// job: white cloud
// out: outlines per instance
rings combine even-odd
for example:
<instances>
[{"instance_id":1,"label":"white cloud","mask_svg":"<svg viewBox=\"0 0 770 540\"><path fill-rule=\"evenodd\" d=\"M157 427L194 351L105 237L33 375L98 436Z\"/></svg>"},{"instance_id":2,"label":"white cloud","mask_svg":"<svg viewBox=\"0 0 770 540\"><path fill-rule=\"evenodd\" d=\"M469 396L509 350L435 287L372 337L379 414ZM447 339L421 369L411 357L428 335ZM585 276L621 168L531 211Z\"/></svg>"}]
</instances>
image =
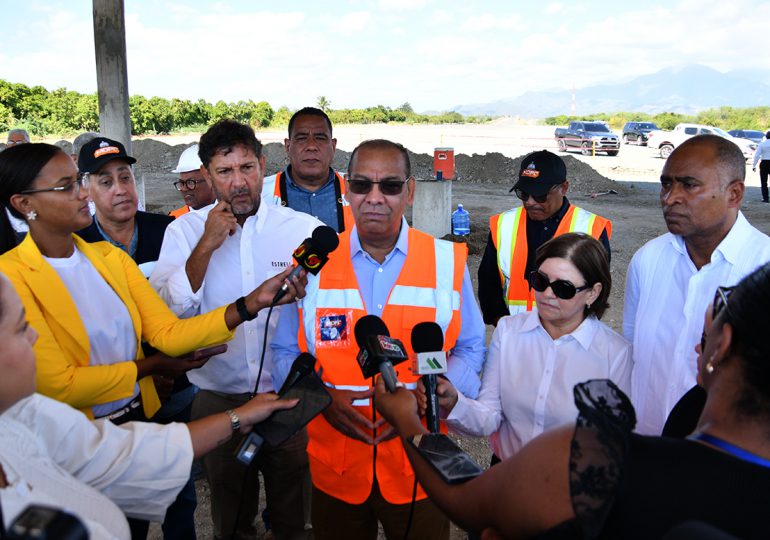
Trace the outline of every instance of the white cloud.
<instances>
[{"instance_id":1,"label":"white cloud","mask_svg":"<svg viewBox=\"0 0 770 540\"><path fill-rule=\"evenodd\" d=\"M521 17L515 14L500 15L496 14L487 13L480 15L474 16L465 21L461 27L461 31L469 33L473 33L484 32L492 30L511 30L521 26Z\"/></svg>"}]
</instances>

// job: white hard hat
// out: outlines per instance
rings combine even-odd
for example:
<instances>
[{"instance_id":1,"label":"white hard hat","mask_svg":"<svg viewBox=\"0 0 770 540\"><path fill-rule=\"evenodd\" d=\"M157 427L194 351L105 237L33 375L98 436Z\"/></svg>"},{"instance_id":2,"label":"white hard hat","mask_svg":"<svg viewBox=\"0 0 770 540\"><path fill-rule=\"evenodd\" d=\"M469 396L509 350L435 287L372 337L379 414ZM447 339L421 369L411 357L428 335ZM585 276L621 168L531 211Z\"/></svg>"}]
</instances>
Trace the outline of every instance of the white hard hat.
<instances>
[{"instance_id":1,"label":"white hard hat","mask_svg":"<svg viewBox=\"0 0 770 540\"><path fill-rule=\"evenodd\" d=\"M183 151L183 152L180 156L177 167L171 172L176 173L181 173L193 171L199 169L202 163L198 155L199 146L195 144Z\"/></svg>"}]
</instances>

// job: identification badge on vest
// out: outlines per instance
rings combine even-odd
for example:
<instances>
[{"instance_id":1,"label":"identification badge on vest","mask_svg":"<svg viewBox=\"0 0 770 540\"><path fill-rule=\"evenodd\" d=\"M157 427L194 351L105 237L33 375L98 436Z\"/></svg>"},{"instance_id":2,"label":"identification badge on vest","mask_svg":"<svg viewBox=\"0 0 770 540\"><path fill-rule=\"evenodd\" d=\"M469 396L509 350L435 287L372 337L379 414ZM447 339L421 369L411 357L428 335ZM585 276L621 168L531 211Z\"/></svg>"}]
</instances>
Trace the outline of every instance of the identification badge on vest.
<instances>
[{"instance_id":1,"label":"identification badge on vest","mask_svg":"<svg viewBox=\"0 0 770 540\"><path fill-rule=\"evenodd\" d=\"M316 348L344 348L349 347L351 343L350 334L351 333L350 324L352 320L352 311L341 314L330 314L319 317L316 332Z\"/></svg>"}]
</instances>

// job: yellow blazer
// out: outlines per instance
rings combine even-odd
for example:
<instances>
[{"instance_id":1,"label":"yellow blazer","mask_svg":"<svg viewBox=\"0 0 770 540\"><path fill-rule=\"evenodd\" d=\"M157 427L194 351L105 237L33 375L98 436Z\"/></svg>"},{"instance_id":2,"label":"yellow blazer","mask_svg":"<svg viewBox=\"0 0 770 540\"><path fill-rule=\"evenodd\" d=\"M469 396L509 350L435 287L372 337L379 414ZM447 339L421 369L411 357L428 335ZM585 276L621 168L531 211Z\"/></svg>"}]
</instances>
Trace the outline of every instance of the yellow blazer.
<instances>
[{"instance_id":1,"label":"yellow blazer","mask_svg":"<svg viewBox=\"0 0 770 540\"><path fill-rule=\"evenodd\" d=\"M20 245L0 256L0 271L10 279L20 297L26 311L26 319L39 335L35 347L38 392L77 408L93 418L92 406L132 396L138 370L133 359L118 359L111 365L91 366L89 339L74 302L54 268L46 262L31 235L27 235ZM224 320L224 307L190 319L178 319L158 295L130 257L123 251L106 242L88 243L73 234L76 247L90 262L125 304L131 317L137 341L137 358L143 358L141 339L170 356L180 356L198 348L227 341L233 337ZM160 404L151 376L139 381L145 415L149 418L158 410Z\"/></svg>"}]
</instances>

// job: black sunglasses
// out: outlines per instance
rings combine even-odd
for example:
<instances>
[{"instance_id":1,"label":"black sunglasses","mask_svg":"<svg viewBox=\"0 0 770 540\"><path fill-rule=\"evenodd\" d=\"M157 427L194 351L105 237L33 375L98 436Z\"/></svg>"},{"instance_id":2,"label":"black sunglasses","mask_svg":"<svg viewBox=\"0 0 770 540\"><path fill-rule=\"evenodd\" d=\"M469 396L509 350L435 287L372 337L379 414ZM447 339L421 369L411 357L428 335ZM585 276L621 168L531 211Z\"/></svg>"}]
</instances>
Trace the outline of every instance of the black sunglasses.
<instances>
[{"instance_id":1,"label":"black sunglasses","mask_svg":"<svg viewBox=\"0 0 770 540\"><path fill-rule=\"evenodd\" d=\"M352 193L362 195L370 193L376 183L379 187L379 189L382 194L388 196L393 196L401 194L408 179L403 181L397 180L386 180L375 182L375 181L355 179L349 179L349 188Z\"/></svg>"},{"instance_id":2,"label":"black sunglasses","mask_svg":"<svg viewBox=\"0 0 770 540\"><path fill-rule=\"evenodd\" d=\"M577 293L592 287L591 285L587 284L577 288L574 284L567 280L558 279L550 282L549 278L541 272L536 270L531 272L529 281L532 288L539 292L543 292L550 286L554 295L563 300L568 300L574 297Z\"/></svg>"},{"instance_id":3,"label":"black sunglasses","mask_svg":"<svg viewBox=\"0 0 770 540\"><path fill-rule=\"evenodd\" d=\"M712 321L716 319L723 310L726 312L728 317L732 317L729 308L728 301L731 294L735 287L727 287L719 286L716 291L713 302L712 315ZM706 337L705 328L701 337L701 352L705 351Z\"/></svg>"},{"instance_id":4,"label":"black sunglasses","mask_svg":"<svg viewBox=\"0 0 770 540\"><path fill-rule=\"evenodd\" d=\"M551 192L557 187L562 184L558 184L551 187L547 193L542 195L533 195L525 191L520 188L513 188L515 195L521 200L525 202L531 197L534 201L541 204L546 202Z\"/></svg>"}]
</instances>

